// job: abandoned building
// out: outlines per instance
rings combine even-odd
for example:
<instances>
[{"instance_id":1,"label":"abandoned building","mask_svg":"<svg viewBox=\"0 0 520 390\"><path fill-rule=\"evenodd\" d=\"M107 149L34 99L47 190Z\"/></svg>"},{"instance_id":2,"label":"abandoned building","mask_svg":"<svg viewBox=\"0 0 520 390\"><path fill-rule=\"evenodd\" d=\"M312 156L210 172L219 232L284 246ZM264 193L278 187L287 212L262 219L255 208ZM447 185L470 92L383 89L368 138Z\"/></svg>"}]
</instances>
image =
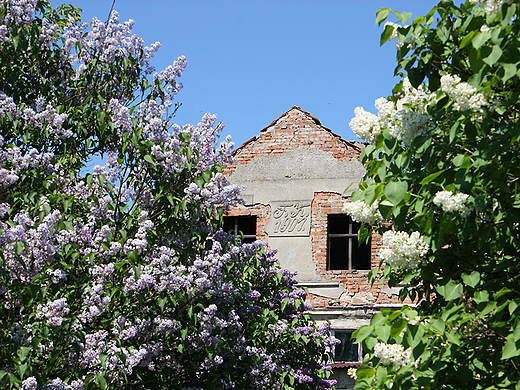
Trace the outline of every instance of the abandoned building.
<instances>
[{"instance_id":1,"label":"abandoned building","mask_svg":"<svg viewBox=\"0 0 520 390\"><path fill-rule=\"evenodd\" d=\"M365 144L345 140L322 125L320 121L296 105L286 112L233 152L237 162L226 167L224 172L231 183L246 186L243 196L246 204L231 209L225 218L225 230L242 231L246 242L260 239L268 242L269 247L277 249L281 266L291 271L298 271L296 278L301 286L307 287L309 294L307 300L312 306L311 313L318 323L329 321L334 335L343 342L334 351L335 361L333 365L339 389L352 387L354 382L346 373L347 368L357 366L363 357L360 347L350 341L351 333L362 325L368 324L372 314L382 308L400 305L398 290L376 283L372 288L367 277L368 270L378 266L381 237L374 233L368 245L358 245L357 234L359 224L351 220L341 209L364 176L364 169L358 158Z\"/></svg>"}]
</instances>

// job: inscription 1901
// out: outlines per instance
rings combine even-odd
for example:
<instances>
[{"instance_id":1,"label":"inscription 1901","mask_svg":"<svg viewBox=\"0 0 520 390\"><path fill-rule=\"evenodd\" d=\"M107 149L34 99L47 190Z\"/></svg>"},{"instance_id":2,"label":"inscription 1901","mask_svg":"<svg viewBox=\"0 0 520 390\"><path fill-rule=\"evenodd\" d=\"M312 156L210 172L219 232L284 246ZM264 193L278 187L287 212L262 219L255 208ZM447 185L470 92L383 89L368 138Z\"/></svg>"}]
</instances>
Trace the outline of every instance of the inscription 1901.
<instances>
[{"instance_id":1,"label":"inscription 1901","mask_svg":"<svg viewBox=\"0 0 520 390\"><path fill-rule=\"evenodd\" d=\"M308 229L309 224L308 224L310 216L310 206L296 203L295 204L281 205L274 211L272 217L274 221L274 234L305 234Z\"/></svg>"}]
</instances>

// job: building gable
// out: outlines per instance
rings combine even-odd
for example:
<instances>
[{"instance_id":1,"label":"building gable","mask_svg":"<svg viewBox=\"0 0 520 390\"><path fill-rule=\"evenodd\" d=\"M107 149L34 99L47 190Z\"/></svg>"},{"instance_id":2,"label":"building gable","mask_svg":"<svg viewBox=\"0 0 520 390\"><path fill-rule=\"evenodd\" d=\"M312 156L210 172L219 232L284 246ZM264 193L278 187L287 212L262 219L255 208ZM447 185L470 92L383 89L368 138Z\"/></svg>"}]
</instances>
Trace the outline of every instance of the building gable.
<instances>
[{"instance_id":1,"label":"building gable","mask_svg":"<svg viewBox=\"0 0 520 390\"><path fill-rule=\"evenodd\" d=\"M315 118L297 106L293 107L266 127L257 135L233 152L236 162L226 167L224 172L232 182L246 186L243 196L247 204L265 204L275 201L307 200L311 201L315 192L324 191L331 191L342 193L350 184L359 182L364 174L364 169L359 161L359 155L365 144L347 141L325 127ZM349 194L358 187L353 186L349 188Z\"/></svg>"}]
</instances>

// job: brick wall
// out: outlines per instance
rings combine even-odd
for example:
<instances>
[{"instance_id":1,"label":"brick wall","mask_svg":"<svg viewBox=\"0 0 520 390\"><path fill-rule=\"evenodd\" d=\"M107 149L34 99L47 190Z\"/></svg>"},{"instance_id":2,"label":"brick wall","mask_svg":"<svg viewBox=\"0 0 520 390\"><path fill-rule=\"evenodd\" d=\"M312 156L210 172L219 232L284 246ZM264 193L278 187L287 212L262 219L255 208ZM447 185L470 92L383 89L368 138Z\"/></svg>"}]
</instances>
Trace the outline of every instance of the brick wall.
<instances>
[{"instance_id":1,"label":"brick wall","mask_svg":"<svg viewBox=\"0 0 520 390\"><path fill-rule=\"evenodd\" d=\"M320 124L319 120L302 110L298 106L294 107L261 131L261 133L249 140L233 152L236 162L225 167L224 174L230 174L234 172L238 164L247 164L254 158L260 156L273 156L282 155L294 147L305 148L318 148L324 151L333 153L334 157L339 160L349 160L358 159L363 144L347 141Z\"/></svg>"},{"instance_id":2,"label":"brick wall","mask_svg":"<svg viewBox=\"0 0 520 390\"><path fill-rule=\"evenodd\" d=\"M230 209L225 212L225 215L234 217L241 216L256 216L256 236L257 240L267 241L268 237L265 230L265 226L269 219L271 211L271 207L268 205L255 204L257 205L247 206L240 205Z\"/></svg>"},{"instance_id":3,"label":"brick wall","mask_svg":"<svg viewBox=\"0 0 520 390\"><path fill-rule=\"evenodd\" d=\"M225 167L224 174L232 174L240 164L247 164L254 158L260 156L279 156L294 148L318 148L323 151L330 152L337 160L357 160L364 145L356 142L347 141L320 124L319 120L302 110L297 105L293 108L274 121L254 137L233 152L236 162ZM339 193L327 192L316 192L311 207L311 226L312 258L316 266L316 272L326 279L337 283L345 290L337 300L310 294L308 301L315 309L334 306L342 307L360 305L370 306L378 304L393 304L400 303L396 294L388 289L388 287L377 282L371 288L367 275L368 271L359 271L327 270L327 215L342 213L343 203L346 199ZM270 206L257 204L250 206L240 206L230 210L226 214L232 216L257 215L257 239L268 240L265 230L265 225L269 219L271 210ZM382 243L381 237L375 233L372 237L372 254L371 261L373 269L379 265L379 253Z\"/></svg>"},{"instance_id":4,"label":"brick wall","mask_svg":"<svg viewBox=\"0 0 520 390\"><path fill-rule=\"evenodd\" d=\"M371 287L367 275L369 270L327 270L327 214L339 214L343 212L342 207L345 200L340 194L328 192L320 192L315 194L311 209L311 234L313 258L317 270L326 280L337 281L344 292L337 300L328 299L310 294L308 299L313 308L336 306L386 304L395 304L400 302L396 294L392 294L387 285L381 285L378 281ZM371 265L373 270L379 266L380 259L379 255L382 245L382 237L375 232L371 238L372 248Z\"/></svg>"}]
</instances>

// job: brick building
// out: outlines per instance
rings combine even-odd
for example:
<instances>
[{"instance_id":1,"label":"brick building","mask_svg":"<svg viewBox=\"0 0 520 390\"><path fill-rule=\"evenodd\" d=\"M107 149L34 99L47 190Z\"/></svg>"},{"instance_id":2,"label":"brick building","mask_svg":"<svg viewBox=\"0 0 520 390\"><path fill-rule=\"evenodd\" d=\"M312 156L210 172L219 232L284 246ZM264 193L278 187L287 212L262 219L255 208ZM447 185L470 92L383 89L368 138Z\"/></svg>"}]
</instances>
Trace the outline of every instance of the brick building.
<instances>
[{"instance_id":1,"label":"brick building","mask_svg":"<svg viewBox=\"0 0 520 390\"><path fill-rule=\"evenodd\" d=\"M226 167L224 172L231 183L247 186L243 196L246 203L229 211L225 221L225 229L243 232L245 241L259 239L267 241L270 247L278 249L278 257L283 268L298 272L296 279L309 290L308 302L312 305L311 313L318 322L329 321L333 332L343 342L335 351L335 370L338 388L350 388L354 383L345 374L346 368L356 365L362 358L360 349L349 340L352 331L369 322L371 315L383 307L400 305L397 290L378 283L371 287L367 278L368 270L378 266L381 237L374 234L369 245L359 246L357 242L357 230L360 226L343 213L342 207L364 176L364 170L358 158L365 144L345 140L322 125L320 121L297 106L293 107L233 152L237 162Z\"/></svg>"}]
</instances>

